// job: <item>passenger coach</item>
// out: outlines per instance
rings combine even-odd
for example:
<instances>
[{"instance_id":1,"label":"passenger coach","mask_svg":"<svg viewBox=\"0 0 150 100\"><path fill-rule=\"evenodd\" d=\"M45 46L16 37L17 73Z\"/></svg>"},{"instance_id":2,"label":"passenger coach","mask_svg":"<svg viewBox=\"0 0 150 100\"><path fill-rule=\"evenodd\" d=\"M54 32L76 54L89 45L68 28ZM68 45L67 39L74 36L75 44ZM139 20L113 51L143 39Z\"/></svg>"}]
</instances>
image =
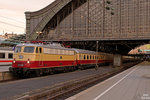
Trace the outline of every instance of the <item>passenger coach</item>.
<instances>
[{"instance_id":1,"label":"passenger coach","mask_svg":"<svg viewBox=\"0 0 150 100\"><path fill-rule=\"evenodd\" d=\"M3 66L7 65L11 65L13 60L13 51L14 53L13 48L5 47L0 47L0 65L5 65Z\"/></svg>"}]
</instances>

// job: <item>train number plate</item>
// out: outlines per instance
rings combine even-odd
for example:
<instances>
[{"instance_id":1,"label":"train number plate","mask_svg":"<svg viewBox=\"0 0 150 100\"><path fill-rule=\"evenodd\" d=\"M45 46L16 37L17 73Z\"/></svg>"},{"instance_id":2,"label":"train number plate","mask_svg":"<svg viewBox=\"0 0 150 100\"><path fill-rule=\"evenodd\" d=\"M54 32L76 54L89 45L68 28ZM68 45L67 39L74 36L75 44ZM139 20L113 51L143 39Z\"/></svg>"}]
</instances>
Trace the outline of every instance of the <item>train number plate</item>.
<instances>
[{"instance_id":1,"label":"train number plate","mask_svg":"<svg viewBox=\"0 0 150 100\"><path fill-rule=\"evenodd\" d=\"M25 66L22 64L18 64L18 66Z\"/></svg>"},{"instance_id":2,"label":"train number plate","mask_svg":"<svg viewBox=\"0 0 150 100\"><path fill-rule=\"evenodd\" d=\"M23 55L19 55L19 59L23 59Z\"/></svg>"}]
</instances>

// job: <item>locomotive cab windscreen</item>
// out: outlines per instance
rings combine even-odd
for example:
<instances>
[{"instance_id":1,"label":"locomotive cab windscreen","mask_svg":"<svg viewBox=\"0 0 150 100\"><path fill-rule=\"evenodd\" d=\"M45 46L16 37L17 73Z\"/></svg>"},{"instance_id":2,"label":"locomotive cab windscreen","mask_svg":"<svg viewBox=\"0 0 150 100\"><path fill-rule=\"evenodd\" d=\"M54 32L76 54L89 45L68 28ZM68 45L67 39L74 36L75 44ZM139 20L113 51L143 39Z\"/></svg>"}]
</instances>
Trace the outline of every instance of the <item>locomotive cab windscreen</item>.
<instances>
[{"instance_id":1,"label":"locomotive cab windscreen","mask_svg":"<svg viewBox=\"0 0 150 100\"><path fill-rule=\"evenodd\" d=\"M34 51L35 47L30 47L26 46L28 47L24 47L24 51L22 52L27 53L34 53Z\"/></svg>"},{"instance_id":2,"label":"locomotive cab windscreen","mask_svg":"<svg viewBox=\"0 0 150 100\"><path fill-rule=\"evenodd\" d=\"M23 48L21 46L17 46L15 49L15 53L17 53L21 52L21 48Z\"/></svg>"},{"instance_id":3,"label":"locomotive cab windscreen","mask_svg":"<svg viewBox=\"0 0 150 100\"><path fill-rule=\"evenodd\" d=\"M35 49L35 47L33 46L27 46L23 47L21 46L17 46L15 49L15 53L22 53L20 52L27 53L34 53Z\"/></svg>"}]
</instances>

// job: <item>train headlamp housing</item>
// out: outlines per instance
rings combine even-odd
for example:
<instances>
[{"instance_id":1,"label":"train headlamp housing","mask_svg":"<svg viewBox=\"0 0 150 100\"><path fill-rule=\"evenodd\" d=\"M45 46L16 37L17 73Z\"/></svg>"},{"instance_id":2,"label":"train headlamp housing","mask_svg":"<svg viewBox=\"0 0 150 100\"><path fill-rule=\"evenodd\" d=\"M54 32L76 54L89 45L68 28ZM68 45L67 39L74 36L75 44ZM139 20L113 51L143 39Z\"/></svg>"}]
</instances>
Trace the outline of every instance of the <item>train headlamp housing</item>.
<instances>
[{"instance_id":1,"label":"train headlamp housing","mask_svg":"<svg viewBox=\"0 0 150 100\"><path fill-rule=\"evenodd\" d=\"M15 63L16 62L14 57L13 63Z\"/></svg>"},{"instance_id":2,"label":"train headlamp housing","mask_svg":"<svg viewBox=\"0 0 150 100\"><path fill-rule=\"evenodd\" d=\"M30 63L30 59L28 59L27 61L28 65Z\"/></svg>"}]
</instances>

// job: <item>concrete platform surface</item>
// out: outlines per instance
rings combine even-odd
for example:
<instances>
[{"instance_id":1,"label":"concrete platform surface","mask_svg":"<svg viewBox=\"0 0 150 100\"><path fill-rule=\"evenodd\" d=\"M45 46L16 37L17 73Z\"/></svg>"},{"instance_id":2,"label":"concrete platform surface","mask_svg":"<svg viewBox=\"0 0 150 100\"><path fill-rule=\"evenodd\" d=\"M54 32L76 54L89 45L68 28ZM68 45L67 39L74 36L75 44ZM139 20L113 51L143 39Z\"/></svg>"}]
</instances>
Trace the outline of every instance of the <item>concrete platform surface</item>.
<instances>
[{"instance_id":1,"label":"concrete platform surface","mask_svg":"<svg viewBox=\"0 0 150 100\"><path fill-rule=\"evenodd\" d=\"M144 62L142 63L137 65L121 73L98 84L82 92L67 99L65 100L150 100L150 62Z\"/></svg>"},{"instance_id":2,"label":"concrete platform surface","mask_svg":"<svg viewBox=\"0 0 150 100\"><path fill-rule=\"evenodd\" d=\"M9 71L9 67L12 67L10 66L0 66L0 72L2 72Z\"/></svg>"}]
</instances>

